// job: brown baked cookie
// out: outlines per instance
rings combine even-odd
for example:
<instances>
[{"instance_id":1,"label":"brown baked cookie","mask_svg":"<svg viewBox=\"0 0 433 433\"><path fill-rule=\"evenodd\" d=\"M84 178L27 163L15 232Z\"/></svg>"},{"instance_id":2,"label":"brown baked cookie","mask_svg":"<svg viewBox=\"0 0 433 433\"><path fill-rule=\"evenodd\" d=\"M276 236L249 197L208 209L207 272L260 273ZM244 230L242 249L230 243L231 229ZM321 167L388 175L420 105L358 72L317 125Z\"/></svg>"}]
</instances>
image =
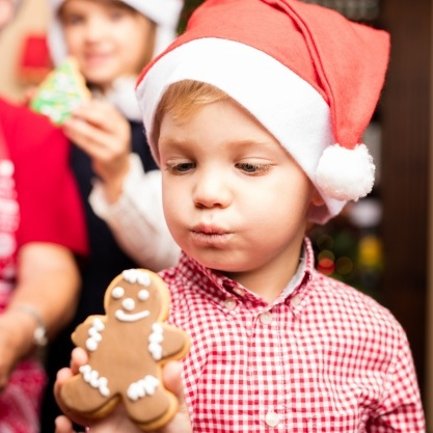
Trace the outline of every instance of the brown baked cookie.
<instances>
[{"instance_id":1,"label":"brown baked cookie","mask_svg":"<svg viewBox=\"0 0 433 433\"><path fill-rule=\"evenodd\" d=\"M131 269L125 271L114 279L107 289L104 298L105 316L90 316L78 326L72 335L73 342L87 351L89 356L89 362L80 368L80 373L74 376L61 387L61 398L67 409L87 419L103 418L121 401L130 419L145 431L158 429L165 425L177 411L177 398L163 387L161 376L161 366L169 360L184 357L188 350L188 337L183 331L164 322L168 314L169 292L163 280L156 274L150 271L141 269Z\"/></svg>"}]
</instances>

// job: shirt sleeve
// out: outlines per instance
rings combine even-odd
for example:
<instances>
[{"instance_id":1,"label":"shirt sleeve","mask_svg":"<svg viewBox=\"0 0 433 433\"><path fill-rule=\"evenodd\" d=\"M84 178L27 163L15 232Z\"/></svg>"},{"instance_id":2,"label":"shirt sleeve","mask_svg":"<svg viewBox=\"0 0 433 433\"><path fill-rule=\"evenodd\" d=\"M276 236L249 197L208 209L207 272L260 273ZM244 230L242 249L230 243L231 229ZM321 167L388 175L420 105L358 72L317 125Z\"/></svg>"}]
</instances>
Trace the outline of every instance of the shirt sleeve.
<instances>
[{"instance_id":1,"label":"shirt sleeve","mask_svg":"<svg viewBox=\"0 0 433 433\"><path fill-rule=\"evenodd\" d=\"M90 203L95 213L108 224L121 248L140 265L156 271L172 266L177 262L180 255L180 249L174 241L167 227L163 211L162 200L161 174L158 169L146 173L137 154L131 153L130 158L130 170L124 182L121 196L115 203L109 204L106 199L102 182L96 180L89 198Z\"/></svg>"},{"instance_id":2,"label":"shirt sleeve","mask_svg":"<svg viewBox=\"0 0 433 433\"><path fill-rule=\"evenodd\" d=\"M369 426L368 433L394 433L399 432L424 433L426 428L421 400L414 366L409 344L403 330L401 330L401 343L397 352L394 360L390 366L387 376L383 395L374 417Z\"/></svg>"},{"instance_id":3,"label":"shirt sleeve","mask_svg":"<svg viewBox=\"0 0 433 433\"><path fill-rule=\"evenodd\" d=\"M45 119L30 113L21 117L21 128L14 128L14 134L10 138L14 141L12 158L15 165L15 176L17 195L20 211L20 222L17 234L18 247L30 242L47 242L64 246L81 255L87 254L88 248L84 211L78 188L73 174L69 166L69 143L61 130L53 126Z\"/></svg>"}]
</instances>

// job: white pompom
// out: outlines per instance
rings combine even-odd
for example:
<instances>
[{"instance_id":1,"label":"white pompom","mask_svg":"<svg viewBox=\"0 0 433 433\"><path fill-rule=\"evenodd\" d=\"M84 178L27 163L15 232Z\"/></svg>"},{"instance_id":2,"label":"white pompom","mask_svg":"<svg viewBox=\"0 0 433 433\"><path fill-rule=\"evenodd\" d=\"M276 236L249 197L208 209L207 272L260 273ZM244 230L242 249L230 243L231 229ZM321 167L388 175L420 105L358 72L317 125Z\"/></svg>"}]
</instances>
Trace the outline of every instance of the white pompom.
<instances>
[{"instance_id":1,"label":"white pompom","mask_svg":"<svg viewBox=\"0 0 433 433\"><path fill-rule=\"evenodd\" d=\"M331 198L344 201L351 200L355 201L362 197L366 196L372 189L374 182L374 178L375 168L372 157L369 153L365 144L359 144L353 149L348 149L338 144L336 144L326 148L319 161L316 172L316 182L323 194Z\"/></svg>"}]
</instances>

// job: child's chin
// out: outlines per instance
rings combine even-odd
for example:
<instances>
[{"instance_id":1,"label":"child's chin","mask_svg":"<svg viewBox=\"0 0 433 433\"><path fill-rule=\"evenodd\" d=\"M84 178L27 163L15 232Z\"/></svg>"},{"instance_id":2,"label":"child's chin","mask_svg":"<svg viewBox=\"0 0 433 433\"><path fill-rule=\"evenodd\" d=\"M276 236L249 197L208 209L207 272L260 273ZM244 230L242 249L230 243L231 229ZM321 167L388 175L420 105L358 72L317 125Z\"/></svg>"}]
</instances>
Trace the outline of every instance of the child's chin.
<instances>
[{"instance_id":1,"label":"child's chin","mask_svg":"<svg viewBox=\"0 0 433 433\"><path fill-rule=\"evenodd\" d=\"M197 261L202 266L227 275L245 272L247 270L247 266L244 266L234 263L232 259L228 256L224 258L219 258L211 257L200 255L190 255L193 259Z\"/></svg>"}]
</instances>

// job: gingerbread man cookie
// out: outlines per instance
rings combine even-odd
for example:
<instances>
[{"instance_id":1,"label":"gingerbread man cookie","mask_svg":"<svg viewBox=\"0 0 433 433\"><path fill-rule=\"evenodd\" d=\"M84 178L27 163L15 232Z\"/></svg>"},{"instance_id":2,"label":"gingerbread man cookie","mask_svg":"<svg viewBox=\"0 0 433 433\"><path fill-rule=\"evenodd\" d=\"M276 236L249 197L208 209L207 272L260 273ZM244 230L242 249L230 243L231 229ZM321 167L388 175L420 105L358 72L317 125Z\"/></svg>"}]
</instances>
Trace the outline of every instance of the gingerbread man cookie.
<instances>
[{"instance_id":1,"label":"gingerbread man cookie","mask_svg":"<svg viewBox=\"0 0 433 433\"><path fill-rule=\"evenodd\" d=\"M151 271L140 269L131 269L125 271L114 279L107 289L104 298L105 316L91 316L78 326L72 335L73 342L88 351L88 363L80 368L80 373L74 376L62 386L61 397L66 408L89 419L101 418L107 415L121 400L130 419L145 431L157 429L165 425L177 411L177 398L163 387L161 376L161 365L169 359L180 359L188 352L188 339L186 334L181 330L164 322L168 314L169 292L161 278Z\"/></svg>"}]
</instances>

